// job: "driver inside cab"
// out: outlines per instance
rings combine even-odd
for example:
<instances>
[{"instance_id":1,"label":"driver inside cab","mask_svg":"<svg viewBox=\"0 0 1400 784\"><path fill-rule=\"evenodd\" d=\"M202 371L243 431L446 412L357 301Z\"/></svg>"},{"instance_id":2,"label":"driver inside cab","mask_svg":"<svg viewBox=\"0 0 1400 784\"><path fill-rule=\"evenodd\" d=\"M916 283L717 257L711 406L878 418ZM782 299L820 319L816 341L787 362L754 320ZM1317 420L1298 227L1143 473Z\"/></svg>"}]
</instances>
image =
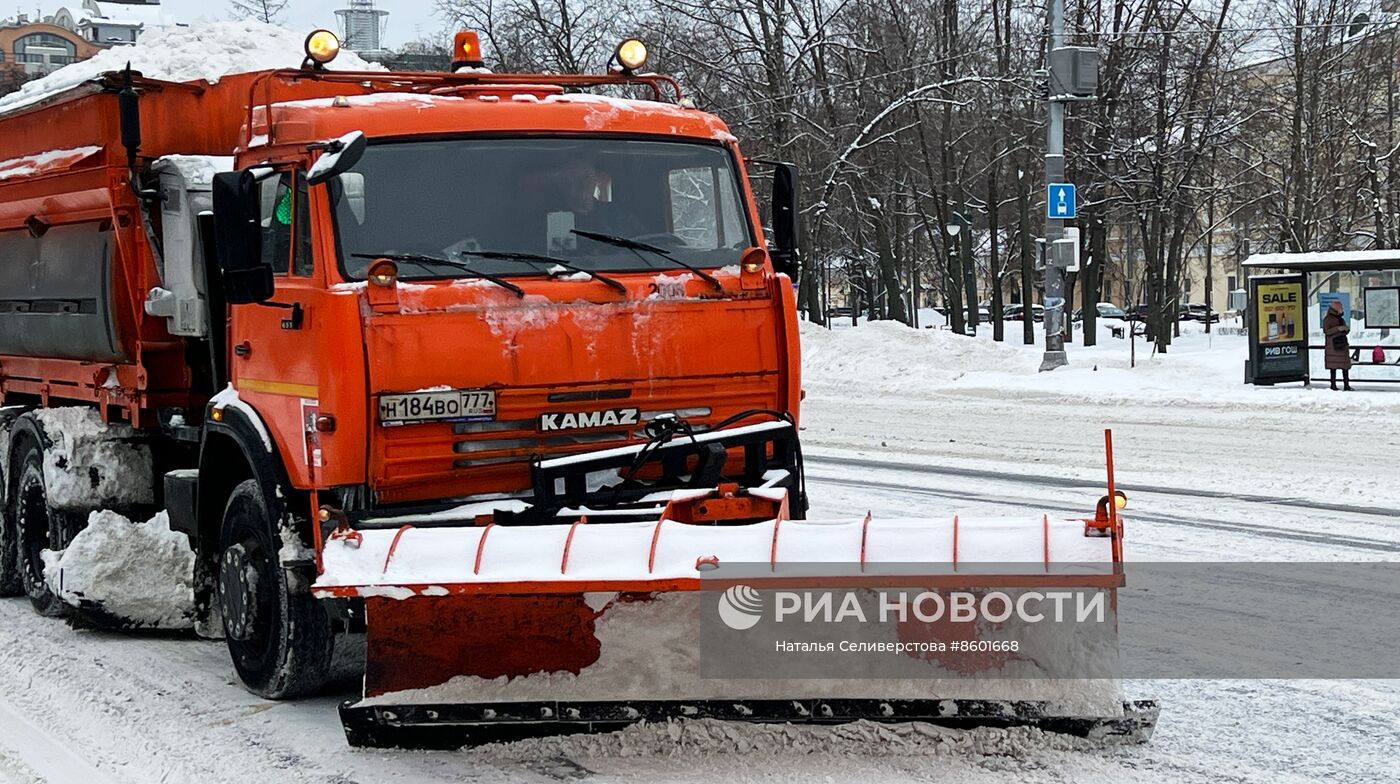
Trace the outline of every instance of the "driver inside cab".
<instances>
[{"instance_id":1,"label":"driver inside cab","mask_svg":"<svg viewBox=\"0 0 1400 784\"><path fill-rule=\"evenodd\" d=\"M645 231L637 217L611 199L614 179L601 169L588 157L575 157L564 163L558 171L558 184L561 195L561 219L566 221L572 216L572 228L631 239Z\"/></svg>"}]
</instances>

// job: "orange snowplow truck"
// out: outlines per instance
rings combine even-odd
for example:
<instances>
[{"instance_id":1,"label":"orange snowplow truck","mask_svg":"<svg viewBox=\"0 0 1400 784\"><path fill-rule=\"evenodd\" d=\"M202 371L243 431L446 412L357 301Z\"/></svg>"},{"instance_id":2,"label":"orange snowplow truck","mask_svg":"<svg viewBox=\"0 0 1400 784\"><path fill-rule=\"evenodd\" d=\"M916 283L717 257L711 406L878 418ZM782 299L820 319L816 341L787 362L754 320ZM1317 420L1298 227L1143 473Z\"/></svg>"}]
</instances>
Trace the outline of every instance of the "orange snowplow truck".
<instances>
[{"instance_id":1,"label":"orange snowplow truck","mask_svg":"<svg viewBox=\"0 0 1400 784\"><path fill-rule=\"evenodd\" d=\"M341 709L351 742L369 745L451 745L497 725L530 731L608 727L678 715L780 721L947 719L1009 723L1016 709L1066 731L1139 733L1143 721L1114 705L1106 720L987 700L957 704L862 692L816 705L783 698L717 702L659 675L646 694L590 683L588 672L621 673L646 645L599 641L607 614L633 618L646 607L680 618L658 595L697 591L698 574L722 561L802 559L806 502L796 424L800 393L797 317L790 273L800 251L796 175L788 164L747 160L720 119L693 108L671 78L644 73L645 46L625 41L605 75L501 75L482 69L474 35L460 35L451 74L326 71L339 43L321 30L308 38L305 66L182 84L114 72L0 115L0 464L6 514L0 534L0 591L26 594L41 613L74 612L45 579L43 551L63 549L95 508L146 514L163 508L195 547L197 613L225 637L238 676L253 693L279 699L311 693L330 677L340 642L364 641L364 699ZM850 538L831 558L905 558L918 527L880 526L867 518L816 531ZM1033 519L1034 558L1062 534L1080 557L1118 564L1116 537L1087 538L1083 520L1058 528ZM586 687L572 703L564 691L560 673ZM526 686L520 699L500 690L501 683ZM762 178L761 209L749 174ZM865 697L900 698L896 708ZM1095 530L1117 531L1115 515Z\"/></svg>"}]
</instances>

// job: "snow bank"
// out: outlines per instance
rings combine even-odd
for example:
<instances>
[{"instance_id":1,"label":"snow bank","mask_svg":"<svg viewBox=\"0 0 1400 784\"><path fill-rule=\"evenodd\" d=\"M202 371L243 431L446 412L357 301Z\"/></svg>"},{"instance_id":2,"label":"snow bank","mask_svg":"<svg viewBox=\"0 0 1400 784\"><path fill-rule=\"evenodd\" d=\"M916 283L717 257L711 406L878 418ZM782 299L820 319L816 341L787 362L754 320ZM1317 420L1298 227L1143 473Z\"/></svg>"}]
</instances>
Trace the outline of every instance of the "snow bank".
<instances>
[{"instance_id":1,"label":"snow bank","mask_svg":"<svg viewBox=\"0 0 1400 784\"><path fill-rule=\"evenodd\" d=\"M185 535L171 530L167 513L163 511L145 523L135 523L110 509L90 513L87 525L63 551L44 551L45 578L52 590L69 604L97 603L106 611L136 626L162 628L192 628L194 612L193 575L195 556Z\"/></svg>"},{"instance_id":2,"label":"snow bank","mask_svg":"<svg viewBox=\"0 0 1400 784\"><path fill-rule=\"evenodd\" d=\"M1153 355L1151 344L1138 337L1135 360L1128 340L1111 337L1103 322L1097 346L1085 348L1077 339L1067 346L1070 365L1048 373L1037 372L1043 352L1043 327L1037 324L1037 345L1023 345L1020 322L1006 322L1006 343L991 341L991 329L984 325L976 337L963 336L946 329L912 329L897 322L879 321L827 329L804 322L801 327L805 387L820 394L857 395L856 390L873 390L917 400L952 393L1049 402L1228 408L1244 405L1296 411L1316 410L1361 413L1400 412L1400 396L1393 390L1360 384L1357 393L1335 394L1328 391L1319 351L1313 358L1314 386L1257 387L1243 383L1248 339L1241 335L1205 334L1200 324L1185 324L1166 354Z\"/></svg>"},{"instance_id":3,"label":"snow bank","mask_svg":"<svg viewBox=\"0 0 1400 784\"><path fill-rule=\"evenodd\" d=\"M830 330L805 322L801 323L804 383L811 386L870 389L896 393L928 389L932 385L951 384L971 372L993 369L1014 373L1034 373L1039 361L1009 345L967 338L946 330L915 330L895 321L863 322L856 328Z\"/></svg>"},{"instance_id":4,"label":"snow bank","mask_svg":"<svg viewBox=\"0 0 1400 784\"><path fill-rule=\"evenodd\" d=\"M0 113L25 107L86 82L106 72L123 70L127 63L147 77L171 81L189 81L202 80L213 83L227 75L269 69L299 67L304 59L305 33L252 21L213 22L201 21L188 26L148 32L135 45L108 49L87 60L67 66L43 78L26 83L19 90L0 99ZM349 71L382 70L346 49L328 68Z\"/></svg>"}]
</instances>

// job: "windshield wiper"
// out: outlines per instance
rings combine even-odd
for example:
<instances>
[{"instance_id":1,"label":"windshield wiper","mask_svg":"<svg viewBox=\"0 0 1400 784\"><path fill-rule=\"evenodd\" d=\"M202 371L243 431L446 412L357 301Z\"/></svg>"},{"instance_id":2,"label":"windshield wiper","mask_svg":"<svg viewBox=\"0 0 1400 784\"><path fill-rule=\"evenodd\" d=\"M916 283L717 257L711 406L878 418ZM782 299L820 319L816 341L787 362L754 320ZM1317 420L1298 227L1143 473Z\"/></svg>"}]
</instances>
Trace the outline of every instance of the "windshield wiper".
<instances>
[{"instance_id":1,"label":"windshield wiper","mask_svg":"<svg viewBox=\"0 0 1400 784\"><path fill-rule=\"evenodd\" d=\"M639 251L646 251L656 254L669 261L694 273L709 283L717 290L723 290L723 285L718 279L698 268L674 256L667 250L639 241L597 232L575 229L570 229L571 233L584 238L611 245L631 250L635 253Z\"/></svg>"},{"instance_id":2,"label":"windshield wiper","mask_svg":"<svg viewBox=\"0 0 1400 784\"><path fill-rule=\"evenodd\" d=\"M525 291L518 286L495 275L477 270L463 262L450 259L420 254L400 253L385 253L375 254L353 253L352 258L378 259L383 258L398 262L414 263L423 266L436 264L458 270L466 273L472 277L489 281L509 290L521 298L525 298Z\"/></svg>"},{"instance_id":3,"label":"windshield wiper","mask_svg":"<svg viewBox=\"0 0 1400 784\"><path fill-rule=\"evenodd\" d=\"M576 265L568 261L547 255L524 252L514 252L483 250L466 250L457 252L461 255L472 256L491 260L514 261L532 263L551 263L570 271L582 273L593 279L603 283L623 294L627 294L627 289L624 284L614 279Z\"/></svg>"}]
</instances>

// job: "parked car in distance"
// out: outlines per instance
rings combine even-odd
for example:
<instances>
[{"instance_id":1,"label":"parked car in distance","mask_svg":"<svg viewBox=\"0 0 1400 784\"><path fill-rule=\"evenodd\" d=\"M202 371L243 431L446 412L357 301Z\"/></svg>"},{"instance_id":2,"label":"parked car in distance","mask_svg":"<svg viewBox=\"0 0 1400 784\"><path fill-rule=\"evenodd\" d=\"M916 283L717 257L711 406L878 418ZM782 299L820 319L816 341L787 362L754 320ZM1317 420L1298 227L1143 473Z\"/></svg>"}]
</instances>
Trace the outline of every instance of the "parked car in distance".
<instances>
[{"instance_id":1,"label":"parked car in distance","mask_svg":"<svg viewBox=\"0 0 1400 784\"><path fill-rule=\"evenodd\" d=\"M1003 319L1013 321L1022 321L1024 308L1023 304L1011 304L1004 306L1003 312ZM1031 312L1033 321L1038 322L1043 322L1044 318L1044 306L1037 304L1031 304Z\"/></svg>"},{"instance_id":2,"label":"parked car in distance","mask_svg":"<svg viewBox=\"0 0 1400 784\"><path fill-rule=\"evenodd\" d=\"M1096 305L1098 318L1127 320L1129 317L1126 311L1110 302L1101 302ZM1076 309L1072 317L1073 321L1078 322L1082 321L1082 309Z\"/></svg>"},{"instance_id":3,"label":"parked car in distance","mask_svg":"<svg viewBox=\"0 0 1400 784\"><path fill-rule=\"evenodd\" d=\"M991 319L990 310L986 307L979 307L977 310L979 323L990 323ZM971 311L965 308L964 311L964 321L970 321L971 315Z\"/></svg>"},{"instance_id":4,"label":"parked car in distance","mask_svg":"<svg viewBox=\"0 0 1400 784\"><path fill-rule=\"evenodd\" d=\"M1188 303L1181 306L1179 314L1179 318L1183 320L1190 320L1205 323L1207 316L1208 310L1206 305L1197 303ZM1221 320L1221 313L1217 310L1211 310L1209 314L1211 324Z\"/></svg>"},{"instance_id":5,"label":"parked car in distance","mask_svg":"<svg viewBox=\"0 0 1400 784\"><path fill-rule=\"evenodd\" d=\"M827 315L830 318L848 318L852 316L852 308L841 306L828 308Z\"/></svg>"}]
</instances>

